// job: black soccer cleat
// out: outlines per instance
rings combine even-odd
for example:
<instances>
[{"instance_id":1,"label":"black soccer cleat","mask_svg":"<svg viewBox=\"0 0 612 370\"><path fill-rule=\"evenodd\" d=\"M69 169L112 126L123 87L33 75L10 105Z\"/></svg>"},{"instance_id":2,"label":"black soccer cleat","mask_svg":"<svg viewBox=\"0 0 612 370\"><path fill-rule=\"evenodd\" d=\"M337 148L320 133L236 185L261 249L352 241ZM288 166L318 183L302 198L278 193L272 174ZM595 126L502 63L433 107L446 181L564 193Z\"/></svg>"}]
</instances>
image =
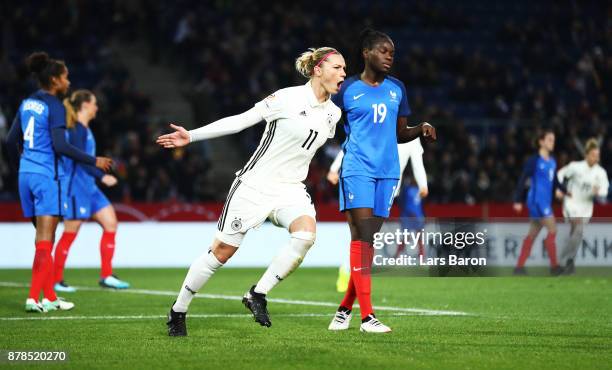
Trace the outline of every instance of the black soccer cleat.
<instances>
[{"instance_id":1,"label":"black soccer cleat","mask_svg":"<svg viewBox=\"0 0 612 370\"><path fill-rule=\"evenodd\" d=\"M575 274L575 264L573 259L569 259L563 271L563 274L566 275L571 275Z\"/></svg>"},{"instance_id":2,"label":"black soccer cleat","mask_svg":"<svg viewBox=\"0 0 612 370\"><path fill-rule=\"evenodd\" d=\"M187 336L186 321L186 313L178 312L173 311L172 306L168 315L168 319L167 323L168 329L168 335L176 337L177 336Z\"/></svg>"},{"instance_id":3,"label":"black soccer cleat","mask_svg":"<svg viewBox=\"0 0 612 370\"><path fill-rule=\"evenodd\" d=\"M550 268L550 272L551 276L560 276L564 271L564 269L560 266L558 265Z\"/></svg>"},{"instance_id":4,"label":"black soccer cleat","mask_svg":"<svg viewBox=\"0 0 612 370\"><path fill-rule=\"evenodd\" d=\"M525 268L523 267L516 267L513 272L513 275L522 276L527 275L527 272Z\"/></svg>"},{"instance_id":5,"label":"black soccer cleat","mask_svg":"<svg viewBox=\"0 0 612 370\"><path fill-rule=\"evenodd\" d=\"M267 307L266 295L264 294L256 293L254 290L255 286L252 286L250 290L243 296L242 303L252 312L255 321L259 323L261 326L270 327L271 323L268 312Z\"/></svg>"}]
</instances>

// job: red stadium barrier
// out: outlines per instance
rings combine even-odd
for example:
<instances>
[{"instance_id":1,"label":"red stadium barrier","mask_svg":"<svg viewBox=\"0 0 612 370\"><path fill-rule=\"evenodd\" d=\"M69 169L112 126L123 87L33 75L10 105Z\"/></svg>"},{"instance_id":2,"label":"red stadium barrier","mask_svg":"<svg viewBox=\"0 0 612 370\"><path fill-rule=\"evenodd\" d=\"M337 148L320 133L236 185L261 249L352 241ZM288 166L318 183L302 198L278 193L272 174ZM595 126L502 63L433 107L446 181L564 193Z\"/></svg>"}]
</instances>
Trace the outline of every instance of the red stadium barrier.
<instances>
[{"instance_id":1,"label":"red stadium barrier","mask_svg":"<svg viewBox=\"0 0 612 370\"><path fill-rule=\"evenodd\" d=\"M217 221L221 212L224 203L115 203L114 206L120 221L162 221L166 222L179 221ZM459 204L425 204L425 213L426 217L447 218L476 218L487 219L492 217L499 218L506 218L529 217L525 207L521 214L515 214L511 204L503 203L486 203L473 205ZM23 217L20 205L16 201L7 203L0 203L0 222L25 222L30 221ZM336 203L316 204L318 221L345 221L344 215L339 211ZM612 217L612 204L595 205L594 217ZM562 217L561 206L554 205L555 216ZM400 213L396 205L391 212L392 217L398 217Z\"/></svg>"}]
</instances>

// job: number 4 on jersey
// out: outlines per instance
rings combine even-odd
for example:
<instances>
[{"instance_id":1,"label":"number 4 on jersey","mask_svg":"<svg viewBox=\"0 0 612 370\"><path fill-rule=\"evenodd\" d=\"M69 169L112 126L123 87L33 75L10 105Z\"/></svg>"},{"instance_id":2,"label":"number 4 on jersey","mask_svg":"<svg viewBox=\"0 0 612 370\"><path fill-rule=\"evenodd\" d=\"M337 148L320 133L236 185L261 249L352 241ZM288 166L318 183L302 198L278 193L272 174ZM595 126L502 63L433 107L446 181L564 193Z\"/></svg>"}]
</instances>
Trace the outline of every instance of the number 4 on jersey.
<instances>
[{"instance_id":1,"label":"number 4 on jersey","mask_svg":"<svg viewBox=\"0 0 612 370\"><path fill-rule=\"evenodd\" d=\"M34 116L31 116L29 120L26 128L24 132L23 137L24 142L29 141L28 147L31 149L34 147L34 131L35 121Z\"/></svg>"}]
</instances>

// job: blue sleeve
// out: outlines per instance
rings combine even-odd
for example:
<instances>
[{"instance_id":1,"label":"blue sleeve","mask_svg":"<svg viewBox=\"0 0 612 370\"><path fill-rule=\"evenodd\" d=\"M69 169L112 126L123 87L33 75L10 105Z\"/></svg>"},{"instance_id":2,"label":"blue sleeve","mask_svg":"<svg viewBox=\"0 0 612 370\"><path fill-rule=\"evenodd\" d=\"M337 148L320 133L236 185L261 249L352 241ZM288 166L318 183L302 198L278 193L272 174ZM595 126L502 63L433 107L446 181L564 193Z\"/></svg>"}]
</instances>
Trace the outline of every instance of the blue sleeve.
<instances>
[{"instance_id":1,"label":"blue sleeve","mask_svg":"<svg viewBox=\"0 0 612 370\"><path fill-rule=\"evenodd\" d=\"M87 172L88 174L96 179L100 179L104 176L104 172L98 168L94 166L91 165L79 164L83 170Z\"/></svg>"},{"instance_id":2,"label":"blue sleeve","mask_svg":"<svg viewBox=\"0 0 612 370\"><path fill-rule=\"evenodd\" d=\"M52 139L54 150L58 153L66 156L78 162L95 166L96 161L95 157L90 156L77 148L66 141L66 137L65 128L61 127L56 127L52 129Z\"/></svg>"},{"instance_id":3,"label":"blue sleeve","mask_svg":"<svg viewBox=\"0 0 612 370\"><path fill-rule=\"evenodd\" d=\"M525 187L525 183L528 178L534 174L536 167L537 157L532 155L527 161L524 166L523 171L519 179L514 195L514 202L517 203L522 202L522 198Z\"/></svg>"},{"instance_id":4,"label":"blue sleeve","mask_svg":"<svg viewBox=\"0 0 612 370\"><path fill-rule=\"evenodd\" d=\"M21 124L21 113L19 109L16 116L13 121L12 125L8 133L6 140L7 151L9 159L9 163L13 169L18 169L19 151L23 144L23 134Z\"/></svg>"},{"instance_id":5,"label":"blue sleeve","mask_svg":"<svg viewBox=\"0 0 612 370\"><path fill-rule=\"evenodd\" d=\"M54 99L48 102L49 114L49 128L52 130L59 127L66 127L66 114L65 107L60 103L58 99Z\"/></svg>"},{"instance_id":6,"label":"blue sleeve","mask_svg":"<svg viewBox=\"0 0 612 370\"><path fill-rule=\"evenodd\" d=\"M399 106L398 117L405 117L410 115L411 114L411 110L408 103L407 92L404 84L400 81L400 85L402 92L402 97Z\"/></svg>"}]
</instances>

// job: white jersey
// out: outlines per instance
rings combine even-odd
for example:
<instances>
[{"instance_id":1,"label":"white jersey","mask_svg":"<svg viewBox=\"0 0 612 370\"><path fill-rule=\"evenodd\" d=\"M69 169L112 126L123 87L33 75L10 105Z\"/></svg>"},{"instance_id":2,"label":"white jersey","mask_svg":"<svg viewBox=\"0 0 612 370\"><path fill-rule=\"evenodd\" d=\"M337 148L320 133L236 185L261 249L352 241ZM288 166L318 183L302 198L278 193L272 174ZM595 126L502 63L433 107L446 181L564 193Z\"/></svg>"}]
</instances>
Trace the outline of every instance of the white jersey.
<instances>
[{"instance_id":1,"label":"white jersey","mask_svg":"<svg viewBox=\"0 0 612 370\"><path fill-rule=\"evenodd\" d=\"M560 183L567 181L567 191L572 195L564 197L563 206L566 217L591 217L593 210L593 199L595 196L600 197L606 197L608 192L609 183L606 171L600 165L589 166L585 160L580 161L573 161L559 170L557 175ZM598 188L597 194L594 194L594 188Z\"/></svg>"},{"instance_id":2,"label":"white jersey","mask_svg":"<svg viewBox=\"0 0 612 370\"><path fill-rule=\"evenodd\" d=\"M303 182L306 178L311 161L316 152L327 140L335 135L335 127L341 116L341 110L329 99L323 103L319 103L314 94L310 82L303 85L281 89L256 104L255 107L266 121L265 131L258 147L247 163L236 175L241 181L261 189L263 184L268 190L273 191L273 184L295 184Z\"/></svg>"}]
</instances>

